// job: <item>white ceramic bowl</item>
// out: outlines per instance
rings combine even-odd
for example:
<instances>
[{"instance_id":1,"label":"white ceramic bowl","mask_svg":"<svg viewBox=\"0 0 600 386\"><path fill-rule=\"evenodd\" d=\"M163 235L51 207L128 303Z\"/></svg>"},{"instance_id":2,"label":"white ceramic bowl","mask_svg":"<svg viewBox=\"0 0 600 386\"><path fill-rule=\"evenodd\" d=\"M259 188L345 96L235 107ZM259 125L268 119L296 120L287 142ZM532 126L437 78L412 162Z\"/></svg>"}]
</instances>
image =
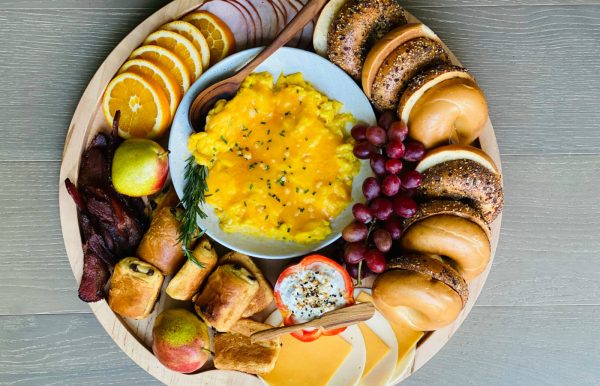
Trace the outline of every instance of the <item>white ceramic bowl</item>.
<instances>
[{"instance_id":1,"label":"white ceramic bowl","mask_svg":"<svg viewBox=\"0 0 600 386\"><path fill-rule=\"evenodd\" d=\"M256 72L270 72L276 79L281 72L286 75L301 72L306 80L330 98L343 102L343 111L352 113L359 122L369 125L375 124L376 118L369 101L356 83L338 67L325 59L311 52L285 47L277 51L257 68ZM220 227L218 219L210 205L205 205L204 210L209 216L205 219L198 219L198 224L212 238L228 248L256 257L271 259L289 258L306 254L324 247L339 238L343 227L352 220L351 208L353 203L364 201L361 188L362 181L372 173L368 163L363 160L359 174L355 177L352 189L352 201L344 211L331 222L332 232L326 239L316 243L306 244L263 238L241 234L224 232ZM259 52L262 48L253 48L235 54L219 62L203 74L191 87L182 100L174 118L169 141L169 157L171 177L178 196L182 197L185 184L184 171L186 160L191 155L188 149L188 138L193 131L189 119L190 106L197 95L208 86L231 75Z\"/></svg>"}]
</instances>

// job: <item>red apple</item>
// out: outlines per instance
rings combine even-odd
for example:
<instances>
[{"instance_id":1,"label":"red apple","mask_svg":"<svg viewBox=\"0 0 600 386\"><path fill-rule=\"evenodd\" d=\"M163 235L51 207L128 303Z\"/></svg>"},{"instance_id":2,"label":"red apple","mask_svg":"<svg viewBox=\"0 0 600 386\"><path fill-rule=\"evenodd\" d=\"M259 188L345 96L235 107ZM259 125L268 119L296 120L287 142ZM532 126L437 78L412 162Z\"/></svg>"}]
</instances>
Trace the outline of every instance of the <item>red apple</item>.
<instances>
[{"instance_id":1,"label":"red apple","mask_svg":"<svg viewBox=\"0 0 600 386\"><path fill-rule=\"evenodd\" d=\"M175 371L183 373L190 373L200 369L209 358L209 337L207 325L191 312L184 309L172 309L164 311L158 315L153 328L153 339L152 350L160 362L168 368Z\"/></svg>"}]
</instances>

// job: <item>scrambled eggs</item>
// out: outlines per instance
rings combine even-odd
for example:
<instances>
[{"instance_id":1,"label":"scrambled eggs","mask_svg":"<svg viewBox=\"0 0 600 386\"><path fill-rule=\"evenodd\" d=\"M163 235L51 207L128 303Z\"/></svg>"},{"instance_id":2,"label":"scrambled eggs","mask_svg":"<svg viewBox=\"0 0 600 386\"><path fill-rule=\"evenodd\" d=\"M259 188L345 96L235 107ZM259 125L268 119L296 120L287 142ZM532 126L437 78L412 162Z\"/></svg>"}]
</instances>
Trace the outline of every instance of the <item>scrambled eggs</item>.
<instances>
[{"instance_id":1,"label":"scrambled eggs","mask_svg":"<svg viewBox=\"0 0 600 386\"><path fill-rule=\"evenodd\" d=\"M214 207L223 230L303 243L322 240L331 233L330 220L340 214L350 202L352 182L361 165L352 152L353 144L344 127L355 120L350 114L340 112L342 103L329 99L306 82L300 73L279 77L276 83L270 73L255 73L245 79L235 97L231 101L220 100L208 114L205 131L190 136L189 148L199 164L209 167L207 202Z\"/></svg>"}]
</instances>

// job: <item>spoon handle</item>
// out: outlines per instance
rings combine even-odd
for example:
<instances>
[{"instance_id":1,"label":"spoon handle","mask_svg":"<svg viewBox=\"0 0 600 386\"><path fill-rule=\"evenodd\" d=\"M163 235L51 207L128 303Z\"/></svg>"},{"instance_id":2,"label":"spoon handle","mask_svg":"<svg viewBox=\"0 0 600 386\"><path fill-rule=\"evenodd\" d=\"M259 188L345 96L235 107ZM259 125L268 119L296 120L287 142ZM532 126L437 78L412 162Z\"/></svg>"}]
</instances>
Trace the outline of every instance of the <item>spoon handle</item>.
<instances>
[{"instance_id":1,"label":"spoon handle","mask_svg":"<svg viewBox=\"0 0 600 386\"><path fill-rule=\"evenodd\" d=\"M257 332L251 335L251 342L256 342L273 339L283 335L307 328L317 328L322 327L325 329L331 329L344 327L355 324L370 319L374 314L375 308L371 302L365 302L335 310L324 314L320 317L304 323L288 326L273 328Z\"/></svg>"},{"instance_id":2,"label":"spoon handle","mask_svg":"<svg viewBox=\"0 0 600 386\"><path fill-rule=\"evenodd\" d=\"M241 82L244 79L259 65L277 50L288 42L312 19L317 15L328 0L310 0L296 15L290 22L275 38L271 43L267 46L235 75L235 78Z\"/></svg>"}]
</instances>

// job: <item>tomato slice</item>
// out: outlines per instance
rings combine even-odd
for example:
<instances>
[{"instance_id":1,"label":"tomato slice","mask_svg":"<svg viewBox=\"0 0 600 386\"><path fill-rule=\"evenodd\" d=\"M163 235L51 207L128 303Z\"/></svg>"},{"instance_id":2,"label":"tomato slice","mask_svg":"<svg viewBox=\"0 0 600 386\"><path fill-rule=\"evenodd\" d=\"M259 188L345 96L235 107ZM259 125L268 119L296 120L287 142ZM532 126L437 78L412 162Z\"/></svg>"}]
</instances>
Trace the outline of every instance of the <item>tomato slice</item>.
<instances>
[{"instance_id":1,"label":"tomato slice","mask_svg":"<svg viewBox=\"0 0 600 386\"><path fill-rule=\"evenodd\" d=\"M352 280L346 270L336 262L324 256L318 255L310 255L301 260L298 264L286 268L280 275L274 289L274 295L277 306L283 317L284 325L288 326L313 319L319 316L324 312L354 304ZM290 309L296 298L290 300L282 291L287 290L289 286L295 286L300 292L305 289L306 284L310 287L307 291L313 296L312 303L298 309L298 303L295 310ZM305 342L314 341L322 335L328 336L342 333L347 328L342 328L327 330L320 328L301 330L291 334L296 338ZM299 319L298 313L306 312L313 316L309 319ZM330 298L322 295L328 291L335 302L333 309ZM322 306L321 313L314 311ZM311 281L304 281L309 277Z\"/></svg>"}]
</instances>

